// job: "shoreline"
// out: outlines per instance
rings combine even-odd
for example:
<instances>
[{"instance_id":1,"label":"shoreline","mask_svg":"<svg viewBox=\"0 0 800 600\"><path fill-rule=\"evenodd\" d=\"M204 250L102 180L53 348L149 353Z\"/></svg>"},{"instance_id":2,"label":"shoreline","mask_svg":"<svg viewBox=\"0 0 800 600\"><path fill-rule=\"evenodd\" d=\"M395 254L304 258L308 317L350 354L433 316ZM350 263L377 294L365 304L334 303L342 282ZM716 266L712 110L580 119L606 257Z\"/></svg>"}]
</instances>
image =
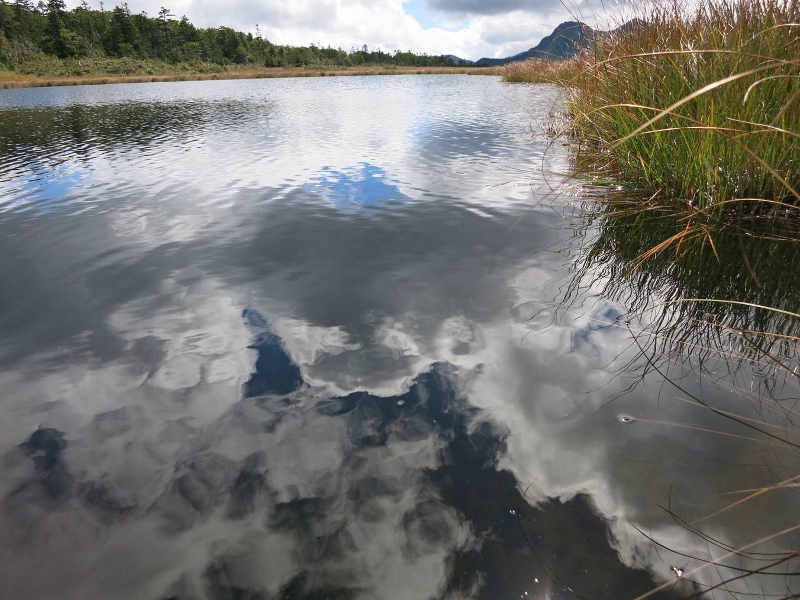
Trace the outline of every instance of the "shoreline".
<instances>
[{"instance_id":1,"label":"shoreline","mask_svg":"<svg viewBox=\"0 0 800 600\"><path fill-rule=\"evenodd\" d=\"M125 74L95 74L64 76L41 76L24 74L11 71L0 71L0 89L11 89L22 88L133 83L195 81L218 80L323 77L438 74L498 75L497 69L492 67L419 67L371 66L373 67L347 67L343 68L317 67L239 69L210 73L179 71L156 74L139 73Z\"/></svg>"}]
</instances>

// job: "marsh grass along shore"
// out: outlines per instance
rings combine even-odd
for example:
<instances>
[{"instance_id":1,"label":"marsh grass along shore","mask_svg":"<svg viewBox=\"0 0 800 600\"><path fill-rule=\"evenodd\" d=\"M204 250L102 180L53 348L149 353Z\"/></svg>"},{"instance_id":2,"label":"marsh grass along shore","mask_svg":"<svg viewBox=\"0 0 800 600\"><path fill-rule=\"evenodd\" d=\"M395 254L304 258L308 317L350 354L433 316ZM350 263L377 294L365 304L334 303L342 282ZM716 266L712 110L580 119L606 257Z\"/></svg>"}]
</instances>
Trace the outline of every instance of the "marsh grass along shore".
<instances>
[{"instance_id":1,"label":"marsh grass along shore","mask_svg":"<svg viewBox=\"0 0 800 600\"><path fill-rule=\"evenodd\" d=\"M800 4L796 0L739 0L735 2L704 2L691 11L678 1L658 4L644 20L632 21L615 36L597 36L592 47L573 60L550 63L535 61L510 65L501 70L506 81L555 83L564 87L571 118L571 134L579 138L592 157L592 167L613 179L718 215L724 212L794 213L800 202Z\"/></svg>"},{"instance_id":2,"label":"marsh grass along shore","mask_svg":"<svg viewBox=\"0 0 800 600\"><path fill-rule=\"evenodd\" d=\"M131 83L217 80L309 77L438 74L497 75L497 68L424 67L390 66L336 67L290 67L262 68L231 66L217 69L176 68L171 65L163 65L163 68L131 69L124 72L90 71L80 74L30 74L11 71L0 71L0 88L7 89L14 88Z\"/></svg>"}]
</instances>

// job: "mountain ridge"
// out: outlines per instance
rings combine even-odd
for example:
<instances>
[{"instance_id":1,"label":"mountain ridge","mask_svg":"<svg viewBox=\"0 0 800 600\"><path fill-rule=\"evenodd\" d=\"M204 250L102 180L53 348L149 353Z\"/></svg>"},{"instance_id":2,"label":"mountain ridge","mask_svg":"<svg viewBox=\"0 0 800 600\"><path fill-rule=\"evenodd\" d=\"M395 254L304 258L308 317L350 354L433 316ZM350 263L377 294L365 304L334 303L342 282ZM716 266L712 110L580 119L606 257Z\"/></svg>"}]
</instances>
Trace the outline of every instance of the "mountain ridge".
<instances>
[{"instance_id":1,"label":"mountain ridge","mask_svg":"<svg viewBox=\"0 0 800 600\"><path fill-rule=\"evenodd\" d=\"M454 63L478 66L498 66L529 59L559 60L573 57L583 49L589 47L593 39L597 36L608 36L623 31L628 31L644 22L637 20L631 20L613 30L608 31L596 30L583 22L573 21L565 21L558 25L550 35L546 36L535 46L528 50L509 57L501 58L482 58L476 61L467 61L459 62L463 59L448 56Z\"/></svg>"}]
</instances>

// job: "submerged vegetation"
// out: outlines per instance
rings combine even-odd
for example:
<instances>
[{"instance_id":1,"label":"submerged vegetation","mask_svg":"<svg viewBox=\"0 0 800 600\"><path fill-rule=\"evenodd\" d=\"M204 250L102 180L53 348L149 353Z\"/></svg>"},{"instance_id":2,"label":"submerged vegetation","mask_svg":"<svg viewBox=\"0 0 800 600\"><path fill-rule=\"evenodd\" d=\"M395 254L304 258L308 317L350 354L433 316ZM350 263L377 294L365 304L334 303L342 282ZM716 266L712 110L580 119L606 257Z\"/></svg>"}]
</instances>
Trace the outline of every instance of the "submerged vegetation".
<instances>
[{"instance_id":1,"label":"submerged vegetation","mask_svg":"<svg viewBox=\"0 0 800 600\"><path fill-rule=\"evenodd\" d=\"M550 63L536 61L506 66L502 75L509 81L551 82L565 86L572 131L589 149L593 168L621 182L721 214L721 208L734 207L738 212L793 209L800 201L800 4L797 0L740 0L736 2L705 2L690 10L678 2L657 4L644 20L631 21L612 36L597 35L592 48L573 60Z\"/></svg>"},{"instance_id":2,"label":"submerged vegetation","mask_svg":"<svg viewBox=\"0 0 800 600\"><path fill-rule=\"evenodd\" d=\"M144 13L134 13L125 2L107 11L100 2L100 10L93 10L85 1L73 10L67 10L63 0L51 0L34 5L30 0L16 0L12 3L0 0L0 72L7 72L0 79L7 84L37 77L53 78L62 77L137 76L177 77L181 74L224 75L243 70L288 69L308 68L318 75L321 69L366 69L378 66L426 68L454 66L450 58L438 56L418 55L408 51L387 52L365 46L348 50L317 46L299 47L276 45L264 38L256 24L256 34L239 32L227 27L197 28L184 16L178 19L164 7L155 18Z\"/></svg>"}]
</instances>

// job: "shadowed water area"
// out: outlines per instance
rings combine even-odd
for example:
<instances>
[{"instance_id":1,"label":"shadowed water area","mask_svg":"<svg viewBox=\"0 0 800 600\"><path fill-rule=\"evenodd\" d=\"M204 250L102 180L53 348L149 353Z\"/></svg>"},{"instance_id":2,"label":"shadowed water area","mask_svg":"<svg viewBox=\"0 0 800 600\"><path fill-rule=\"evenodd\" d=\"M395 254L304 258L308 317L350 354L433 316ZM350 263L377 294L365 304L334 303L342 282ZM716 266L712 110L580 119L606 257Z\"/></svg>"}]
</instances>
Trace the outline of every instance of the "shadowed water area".
<instances>
[{"instance_id":1,"label":"shadowed water area","mask_svg":"<svg viewBox=\"0 0 800 600\"><path fill-rule=\"evenodd\" d=\"M648 218L585 206L611 193L568 177L572 149L545 137L546 115L559 106L554 88L508 85L492 77L412 76L178 83L0 91L0 598L104 599L633 599L658 588L649 598L784 598L800 593L798 494L796 321L797 246L726 230L711 253L700 234L692 254L662 253L642 267L637 258L683 225L651 210ZM785 313L707 302L663 303L686 298L720 298L780 307ZM750 332L758 328L783 335L767 339Z\"/></svg>"}]
</instances>

